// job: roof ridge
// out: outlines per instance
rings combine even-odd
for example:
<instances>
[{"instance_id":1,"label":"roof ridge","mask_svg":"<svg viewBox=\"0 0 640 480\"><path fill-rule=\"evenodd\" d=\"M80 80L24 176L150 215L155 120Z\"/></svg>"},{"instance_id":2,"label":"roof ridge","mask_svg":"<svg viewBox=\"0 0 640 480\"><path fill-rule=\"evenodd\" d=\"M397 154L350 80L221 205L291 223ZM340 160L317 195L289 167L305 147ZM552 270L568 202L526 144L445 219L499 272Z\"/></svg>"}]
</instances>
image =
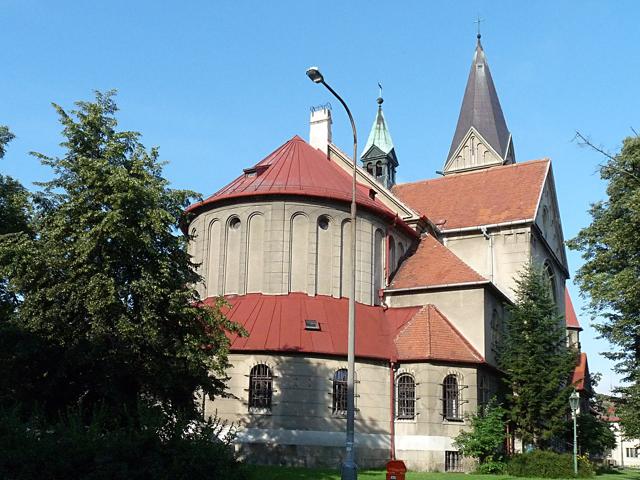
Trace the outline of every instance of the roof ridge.
<instances>
[{"instance_id":1,"label":"roof ridge","mask_svg":"<svg viewBox=\"0 0 640 480\"><path fill-rule=\"evenodd\" d=\"M494 167L488 168L480 169L437 177L400 183L396 183L393 188L401 187L409 185L414 185L423 183L440 181L447 179L459 178L464 175L468 176L476 174L488 174L491 172L499 171L504 169L518 167L529 166L536 163L547 162L552 160L548 157L542 157L544 158L535 159L511 164L492 166Z\"/></svg>"}]
</instances>

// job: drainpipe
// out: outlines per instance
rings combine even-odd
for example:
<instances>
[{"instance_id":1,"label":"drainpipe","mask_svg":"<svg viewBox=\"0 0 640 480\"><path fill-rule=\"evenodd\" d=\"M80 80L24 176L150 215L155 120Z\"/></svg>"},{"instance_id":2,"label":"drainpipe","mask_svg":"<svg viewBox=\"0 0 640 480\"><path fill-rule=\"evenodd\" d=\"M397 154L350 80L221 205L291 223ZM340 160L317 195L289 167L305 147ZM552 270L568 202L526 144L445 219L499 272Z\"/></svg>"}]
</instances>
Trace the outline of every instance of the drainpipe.
<instances>
[{"instance_id":1,"label":"drainpipe","mask_svg":"<svg viewBox=\"0 0 640 480\"><path fill-rule=\"evenodd\" d=\"M390 459L395 460L395 405L395 377L394 373L395 369L395 363L392 361L390 361Z\"/></svg>"},{"instance_id":2,"label":"drainpipe","mask_svg":"<svg viewBox=\"0 0 640 480\"><path fill-rule=\"evenodd\" d=\"M493 237L488 232L486 226L481 226L480 228L483 235L489 242L490 269L490 278L491 282L495 284L494 277L494 256L493 241Z\"/></svg>"}]
</instances>

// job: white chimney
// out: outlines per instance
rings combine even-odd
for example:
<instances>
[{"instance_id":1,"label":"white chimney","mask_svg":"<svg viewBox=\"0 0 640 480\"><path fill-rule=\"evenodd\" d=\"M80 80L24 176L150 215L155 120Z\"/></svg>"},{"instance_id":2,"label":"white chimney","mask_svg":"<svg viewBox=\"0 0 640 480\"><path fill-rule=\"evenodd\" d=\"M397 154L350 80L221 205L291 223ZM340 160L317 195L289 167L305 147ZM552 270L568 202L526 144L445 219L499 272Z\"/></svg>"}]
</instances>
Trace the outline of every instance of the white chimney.
<instances>
[{"instance_id":1,"label":"white chimney","mask_svg":"<svg viewBox=\"0 0 640 480\"><path fill-rule=\"evenodd\" d=\"M324 153L328 153L328 145L332 140L332 136L331 127L332 123L331 114L331 110L329 105L323 105L322 107L311 107L309 144L313 147L320 150Z\"/></svg>"}]
</instances>

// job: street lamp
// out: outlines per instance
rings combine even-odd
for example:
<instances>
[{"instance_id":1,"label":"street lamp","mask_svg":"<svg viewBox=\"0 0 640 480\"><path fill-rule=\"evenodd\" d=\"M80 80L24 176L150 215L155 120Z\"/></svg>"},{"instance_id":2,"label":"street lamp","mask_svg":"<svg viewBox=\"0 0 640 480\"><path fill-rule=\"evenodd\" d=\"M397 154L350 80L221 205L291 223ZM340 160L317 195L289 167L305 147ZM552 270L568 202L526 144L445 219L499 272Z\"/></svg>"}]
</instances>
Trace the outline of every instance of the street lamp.
<instances>
[{"instance_id":1,"label":"street lamp","mask_svg":"<svg viewBox=\"0 0 640 480\"><path fill-rule=\"evenodd\" d=\"M572 394L570 395L569 400L570 407L572 411L573 425L573 449L574 471L574 475L577 476L578 475L577 452L577 411L579 404L580 398L578 393L574 390Z\"/></svg>"},{"instance_id":2,"label":"street lamp","mask_svg":"<svg viewBox=\"0 0 640 480\"><path fill-rule=\"evenodd\" d=\"M356 284L356 191L357 159L357 138L356 127L351 113L346 103L325 81L323 76L317 67L310 67L306 72L307 76L315 83L323 85L332 95L336 97L345 109L351 124L353 136L353 167L351 213L350 219L351 227L351 281L348 308L348 366L347 389L347 417L346 440L345 444L346 454L342 467L341 476L342 480L357 480L357 467L355 463L354 446L354 383L355 361L355 306Z\"/></svg>"}]
</instances>

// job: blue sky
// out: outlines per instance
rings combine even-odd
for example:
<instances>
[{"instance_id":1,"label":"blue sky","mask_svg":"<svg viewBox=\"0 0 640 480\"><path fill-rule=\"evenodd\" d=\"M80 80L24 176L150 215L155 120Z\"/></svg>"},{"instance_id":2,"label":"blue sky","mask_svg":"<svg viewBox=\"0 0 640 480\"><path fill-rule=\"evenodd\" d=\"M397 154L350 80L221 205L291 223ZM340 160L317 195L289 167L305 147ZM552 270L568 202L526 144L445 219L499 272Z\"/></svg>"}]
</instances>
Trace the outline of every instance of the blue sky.
<instances>
[{"instance_id":1,"label":"blue sky","mask_svg":"<svg viewBox=\"0 0 640 480\"><path fill-rule=\"evenodd\" d=\"M59 153L60 129L51 101L70 109L74 101L92 98L92 90L118 89L121 128L141 131L146 146L159 146L162 158L169 162L164 172L174 186L210 194L295 134L307 139L309 107L331 100L324 91L307 80L305 69L312 64L320 66L327 80L342 94L352 108L363 144L375 115L378 81L384 84L385 112L399 156L399 182L433 177L443 164L452 137L475 44L475 17L482 16L483 43L519 161L547 157L552 159L565 236L571 238L590 221L586 211L590 203L603 198L604 187L595 170L603 157L571 141L577 129L611 152L617 151L623 138L640 129L638 83L640 76L640 3L631 0L614 2L568 1L507 2L471 1L306 2L302 1L123 1L95 2L0 0L0 124L8 124L17 136L0 166L0 172L16 177L27 185L49 178L50 172L27 152ZM599 353L609 347L589 327L589 316L583 313L583 349L588 352L591 370L605 374L599 389L606 392L617 379ZM349 152L350 130L342 111L334 108L334 142ZM568 251L572 273L581 264L580 255ZM583 303L575 286L569 284L578 311Z\"/></svg>"}]
</instances>

